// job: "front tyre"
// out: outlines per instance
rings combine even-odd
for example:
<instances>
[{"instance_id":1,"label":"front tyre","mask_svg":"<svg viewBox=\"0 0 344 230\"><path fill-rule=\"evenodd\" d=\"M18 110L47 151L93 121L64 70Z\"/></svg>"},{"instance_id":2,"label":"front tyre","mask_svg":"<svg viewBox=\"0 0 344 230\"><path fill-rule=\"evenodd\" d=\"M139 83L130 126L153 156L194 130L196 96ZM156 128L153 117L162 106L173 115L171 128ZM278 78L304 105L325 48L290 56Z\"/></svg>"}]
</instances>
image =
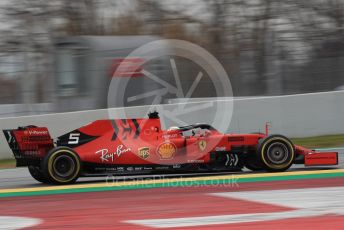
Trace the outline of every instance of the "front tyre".
<instances>
[{"instance_id":1,"label":"front tyre","mask_svg":"<svg viewBox=\"0 0 344 230\"><path fill-rule=\"evenodd\" d=\"M281 135L272 135L261 140L258 145L257 153L257 157L264 168L268 171L275 172L279 172L284 171L290 168L293 163L295 156L295 149L291 141L287 138Z\"/></svg>"},{"instance_id":2,"label":"front tyre","mask_svg":"<svg viewBox=\"0 0 344 230\"><path fill-rule=\"evenodd\" d=\"M81 163L79 157L71 148L63 147L54 148L47 154L42 163L42 170L44 174L48 179L50 183L57 184L70 184L75 182L78 178L80 174L81 168Z\"/></svg>"}]
</instances>

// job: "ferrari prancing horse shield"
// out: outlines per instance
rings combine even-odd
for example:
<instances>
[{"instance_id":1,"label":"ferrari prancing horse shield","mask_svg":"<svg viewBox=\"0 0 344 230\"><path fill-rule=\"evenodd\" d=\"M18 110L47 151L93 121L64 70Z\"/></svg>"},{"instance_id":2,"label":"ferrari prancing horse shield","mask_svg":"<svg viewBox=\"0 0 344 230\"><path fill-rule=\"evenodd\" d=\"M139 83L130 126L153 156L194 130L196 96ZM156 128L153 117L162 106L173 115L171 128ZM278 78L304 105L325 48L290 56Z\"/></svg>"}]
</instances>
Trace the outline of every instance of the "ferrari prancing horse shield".
<instances>
[{"instance_id":1,"label":"ferrari prancing horse shield","mask_svg":"<svg viewBox=\"0 0 344 230\"><path fill-rule=\"evenodd\" d=\"M199 141L198 145L199 143L199 149L202 151L204 151L206 147L207 144L205 140L200 140L202 141Z\"/></svg>"}]
</instances>

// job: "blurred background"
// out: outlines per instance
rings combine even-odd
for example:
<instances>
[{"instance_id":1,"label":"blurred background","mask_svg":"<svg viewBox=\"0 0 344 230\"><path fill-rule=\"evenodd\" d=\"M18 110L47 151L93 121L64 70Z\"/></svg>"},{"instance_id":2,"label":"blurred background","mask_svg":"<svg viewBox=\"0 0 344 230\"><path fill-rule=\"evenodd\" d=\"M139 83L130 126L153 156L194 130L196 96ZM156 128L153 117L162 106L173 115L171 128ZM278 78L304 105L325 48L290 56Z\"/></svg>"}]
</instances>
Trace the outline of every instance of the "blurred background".
<instances>
[{"instance_id":1,"label":"blurred background","mask_svg":"<svg viewBox=\"0 0 344 230\"><path fill-rule=\"evenodd\" d=\"M283 95L336 90L344 89L344 1L340 0L186 0L55 0L51 1L39 0L0 0L0 116L5 117L44 113L106 108L109 83L114 76L118 64L133 50L150 41L161 39L180 39L192 42L206 49L220 61L229 75L235 97ZM178 66L183 86L190 86L197 73L191 64L179 59ZM157 60L145 66L159 76L171 79L171 68L167 60ZM209 79L205 76L200 84L200 89L191 97L210 97L214 96L210 87ZM145 84L151 86L136 68L133 74L136 79L142 79L131 84L130 88L138 93ZM141 65L139 60L129 60L133 66ZM146 103L138 102L134 106Z\"/></svg>"}]
</instances>

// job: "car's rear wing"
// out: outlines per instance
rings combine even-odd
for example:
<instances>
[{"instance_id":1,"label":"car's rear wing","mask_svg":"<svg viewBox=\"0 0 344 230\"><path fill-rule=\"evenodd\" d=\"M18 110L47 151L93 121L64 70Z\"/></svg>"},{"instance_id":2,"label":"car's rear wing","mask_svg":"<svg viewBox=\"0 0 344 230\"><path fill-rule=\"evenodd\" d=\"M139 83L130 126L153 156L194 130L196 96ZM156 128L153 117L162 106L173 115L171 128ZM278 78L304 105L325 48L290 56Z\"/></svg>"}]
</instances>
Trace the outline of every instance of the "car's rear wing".
<instances>
[{"instance_id":1,"label":"car's rear wing","mask_svg":"<svg viewBox=\"0 0 344 230\"><path fill-rule=\"evenodd\" d=\"M54 144L52 139L47 128L45 127L25 126L27 127L18 127L18 129L12 129L2 130L5 136L9 146L13 153L17 163L17 166L26 166L32 161L36 161L42 159L50 149L54 147Z\"/></svg>"}]
</instances>

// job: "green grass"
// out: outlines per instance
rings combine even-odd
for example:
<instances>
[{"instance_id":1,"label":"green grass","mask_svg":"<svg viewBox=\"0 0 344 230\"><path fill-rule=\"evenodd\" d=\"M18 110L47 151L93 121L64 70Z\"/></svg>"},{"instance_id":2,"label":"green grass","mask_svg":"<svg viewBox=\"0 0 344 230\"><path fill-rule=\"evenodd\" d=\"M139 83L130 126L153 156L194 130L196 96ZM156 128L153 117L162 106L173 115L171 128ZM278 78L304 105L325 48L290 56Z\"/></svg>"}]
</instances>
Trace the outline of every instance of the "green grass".
<instances>
[{"instance_id":1,"label":"green grass","mask_svg":"<svg viewBox=\"0 0 344 230\"><path fill-rule=\"evenodd\" d=\"M313 137L299 138L294 138L290 139L292 140L294 144L302 146L308 148L329 148L340 147L344 147L344 134L340 134L336 135L318 136Z\"/></svg>"},{"instance_id":2,"label":"green grass","mask_svg":"<svg viewBox=\"0 0 344 230\"><path fill-rule=\"evenodd\" d=\"M15 166L15 160L13 159L2 159L4 160L0 160L0 169L9 168L14 168Z\"/></svg>"}]
</instances>

